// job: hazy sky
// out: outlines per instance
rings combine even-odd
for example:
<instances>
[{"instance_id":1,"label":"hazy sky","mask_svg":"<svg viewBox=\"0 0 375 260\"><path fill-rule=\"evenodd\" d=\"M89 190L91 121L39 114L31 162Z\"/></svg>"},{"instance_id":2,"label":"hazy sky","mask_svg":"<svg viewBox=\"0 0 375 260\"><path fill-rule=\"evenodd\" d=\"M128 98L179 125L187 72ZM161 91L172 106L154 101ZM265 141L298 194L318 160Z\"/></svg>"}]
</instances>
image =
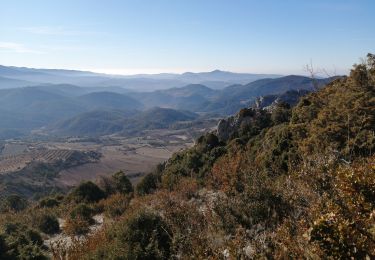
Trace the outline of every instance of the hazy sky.
<instances>
[{"instance_id":1,"label":"hazy sky","mask_svg":"<svg viewBox=\"0 0 375 260\"><path fill-rule=\"evenodd\" d=\"M243 0L135 0L131 1L97 0L31 0L0 0L0 64L7 65L50 68L83 69L120 74L196 71L207 71L218 69L240 72L296 74L304 74L303 66L311 60L315 66L337 73L343 73L368 52L375 52L375 0Z\"/></svg>"}]
</instances>

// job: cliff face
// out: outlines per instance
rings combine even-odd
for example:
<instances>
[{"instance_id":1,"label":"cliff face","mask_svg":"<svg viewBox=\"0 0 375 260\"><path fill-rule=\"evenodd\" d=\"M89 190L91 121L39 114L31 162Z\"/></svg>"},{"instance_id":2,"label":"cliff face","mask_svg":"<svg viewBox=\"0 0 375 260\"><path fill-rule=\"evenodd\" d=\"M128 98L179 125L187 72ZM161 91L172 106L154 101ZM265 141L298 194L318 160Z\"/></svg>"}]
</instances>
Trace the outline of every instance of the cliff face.
<instances>
[{"instance_id":1,"label":"cliff face","mask_svg":"<svg viewBox=\"0 0 375 260\"><path fill-rule=\"evenodd\" d=\"M235 117L237 116L232 116L225 119L221 119L218 124L217 129L217 135L220 141L227 141L229 138L233 133L238 126L238 118Z\"/></svg>"}]
</instances>

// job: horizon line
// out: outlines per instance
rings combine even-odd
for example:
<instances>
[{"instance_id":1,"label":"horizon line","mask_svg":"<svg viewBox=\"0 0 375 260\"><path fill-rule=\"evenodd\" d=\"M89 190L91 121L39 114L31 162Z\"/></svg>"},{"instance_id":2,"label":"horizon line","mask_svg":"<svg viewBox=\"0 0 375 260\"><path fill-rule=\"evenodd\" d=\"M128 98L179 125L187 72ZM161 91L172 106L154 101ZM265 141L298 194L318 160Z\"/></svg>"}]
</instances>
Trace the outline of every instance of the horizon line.
<instances>
[{"instance_id":1,"label":"horizon line","mask_svg":"<svg viewBox=\"0 0 375 260\"><path fill-rule=\"evenodd\" d=\"M221 69L215 68L217 69L188 70L184 69L165 69L147 68L143 69L131 68L85 68L72 68L60 67L56 68L46 67L38 67L18 65L10 65L0 64L0 66L11 68L25 69L46 70L62 70L67 71L86 72L90 73L103 74L117 76L126 76L149 75L172 74L177 75L181 75L187 73L202 73L223 72L239 74L269 75L276 75L281 76L286 75L285 73L263 72L252 72L240 70L235 70Z\"/></svg>"},{"instance_id":2,"label":"horizon line","mask_svg":"<svg viewBox=\"0 0 375 260\"><path fill-rule=\"evenodd\" d=\"M294 75L309 76L308 72L301 70L301 73L292 72L290 73L285 73L263 72L254 72L234 71L221 69L197 70L174 70L146 69L106 69L84 68L73 68L75 69L61 67L63 68L32 67L24 66L8 65L0 64L0 66L11 68L38 70L60 70L67 71L84 72L89 73L100 74L110 76L142 76L165 75L182 75L188 73L204 73L221 72L239 74L265 75L276 76L283 76ZM342 74L336 74L339 75L347 75L344 73ZM124 72L128 70L128 73ZM317 74L323 74L322 72ZM129 73L131 71L134 73Z\"/></svg>"}]
</instances>

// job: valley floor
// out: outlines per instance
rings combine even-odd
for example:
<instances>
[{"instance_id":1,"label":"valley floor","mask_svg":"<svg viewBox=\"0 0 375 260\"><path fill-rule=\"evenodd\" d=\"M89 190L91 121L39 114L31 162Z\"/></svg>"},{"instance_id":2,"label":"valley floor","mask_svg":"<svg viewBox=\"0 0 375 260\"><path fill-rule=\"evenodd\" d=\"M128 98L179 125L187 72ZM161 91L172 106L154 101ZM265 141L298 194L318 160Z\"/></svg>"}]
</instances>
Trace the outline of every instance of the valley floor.
<instances>
[{"instance_id":1,"label":"valley floor","mask_svg":"<svg viewBox=\"0 0 375 260\"><path fill-rule=\"evenodd\" d=\"M94 180L101 176L109 176L116 172L121 170L127 174L134 184L145 174L151 171L157 164L166 161L174 153L185 148L190 147L194 144L194 135L188 129L178 130L172 130L162 129L160 130L151 130L143 132L140 137L106 136L95 138L74 138L50 140L46 141L18 140L12 140L5 142L0 152L0 175L21 176L27 167L34 163L38 163L53 164L59 161L66 161L74 152L78 152L81 156L84 154L97 154L99 158L92 158L83 160L77 159L78 163L71 165L60 170L54 180L57 185L63 187L74 186L85 180ZM197 131L204 131L208 129L201 129Z\"/></svg>"},{"instance_id":2,"label":"valley floor","mask_svg":"<svg viewBox=\"0 0 375 260\"><path fill-rule=\"evenodd\" d=\"M166 161L175 152L193 145L192 139L182 134L181 140L173 142L170 140L166 142L163 140L151 138L152 136L127 139L117 139L118 143L111 145L100 145L94 144L91 146L86 146L85 149L95 149L102 155L99 161L85 164L61 171L59 175L58 182L68 186L73 186L84 180L93 180L100 176L110 176L115 172L121 170L127 174L132 182L135 183L146 173L151 172L157 164ZM63 148L64 144L60 146Z\"/></svg>"}]
</instances>

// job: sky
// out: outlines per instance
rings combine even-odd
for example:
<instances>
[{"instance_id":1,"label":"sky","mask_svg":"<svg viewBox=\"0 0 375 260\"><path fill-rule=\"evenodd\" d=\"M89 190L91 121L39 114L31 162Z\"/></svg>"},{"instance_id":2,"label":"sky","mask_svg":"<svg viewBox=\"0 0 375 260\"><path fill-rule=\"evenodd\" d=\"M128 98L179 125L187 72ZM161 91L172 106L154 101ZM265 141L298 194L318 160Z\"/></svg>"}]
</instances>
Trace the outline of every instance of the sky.
<instances>
[{"instance_id":1,"label":"sky","mask_svg":"<svg viewBox=\"0 0 375 260\"><path fill-rule=\"evenodd\" d=\"M375 1L371 0L257 0L112 0L0 0L0 64L5 65L44 68L79 69L114 74L125 74L197 71L209 71L217 69L236 72L289 74L305 74L304 65L312 62L316 71L326 71L331 74L347 73L353 63L357 63L369 52L375 53Z\"/></svg>"}]
</instances>

